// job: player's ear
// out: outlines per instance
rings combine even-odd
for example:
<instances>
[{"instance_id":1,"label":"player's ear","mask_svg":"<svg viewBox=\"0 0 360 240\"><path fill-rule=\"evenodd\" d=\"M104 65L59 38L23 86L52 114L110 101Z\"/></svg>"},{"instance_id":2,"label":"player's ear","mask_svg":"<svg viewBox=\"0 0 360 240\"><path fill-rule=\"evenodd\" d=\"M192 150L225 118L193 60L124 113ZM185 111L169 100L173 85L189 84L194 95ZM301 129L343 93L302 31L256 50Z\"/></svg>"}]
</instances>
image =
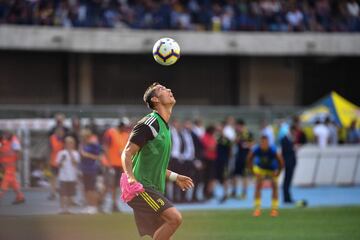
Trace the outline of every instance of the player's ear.
<instances>
[{"instance_id":1,"label":"player's ear","mask_svg":"<svg viewBox=\"0 0 360 240\"><path fill-rule=\"evenodd\" d=\"M151 99L152 102L157 103L159 102L159 98L155 96L154 95Z\"/></svg>"}]
</instances>

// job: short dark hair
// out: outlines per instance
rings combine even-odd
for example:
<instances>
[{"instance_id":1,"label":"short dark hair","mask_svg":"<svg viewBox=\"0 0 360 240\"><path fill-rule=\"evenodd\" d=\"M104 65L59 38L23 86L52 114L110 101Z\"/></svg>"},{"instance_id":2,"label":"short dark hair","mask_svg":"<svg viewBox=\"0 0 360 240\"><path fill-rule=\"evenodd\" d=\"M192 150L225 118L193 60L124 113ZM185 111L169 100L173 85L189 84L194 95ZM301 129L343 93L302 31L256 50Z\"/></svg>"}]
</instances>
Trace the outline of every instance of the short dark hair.
<instances>
[{"instance_id":1,"label":"short dark hair","mask_svg":"<svg viewBox=\"0 0 360 240\"><path fill-rule=\"evenodd\" d=\"M261 135L260 139L263 140L269 140L268 136L266 135Z\"/></svg>"},{"instance_id":2,"label":"short dark hair","mask_svg":"<svg viewBox=\"0 0 360 240\"><path fill-rule=\"evenodd\" d=\"M158 82L155 82L151 84L146 90L143 97L144 102L146 103L149 108L154 109L154 104L151 100L155 95L155 91L154 91L156 86L160 85L159 84Z\"/></svg>"},{"instance_id":3,"label":"short dark hair","mask_svg":"<svg viewBox=\"0 0 360 240\"><path fill-rule=\"evenodd\" d=\"M208 127L207 125L205 132L209 134L214 134L215 132L215 126L211 125L209 125Z\"/></svg>"},{"instance_id":4,"label":"short dark hair","mask_svg":"<svg viewBox=\"0 0 360 240\"><path fill-rule=\"evenodd\" d=\"M244 120L242 119L237 119L237 124L240 125L245 125L246 124Z\"/></svg>"}]
</instances>

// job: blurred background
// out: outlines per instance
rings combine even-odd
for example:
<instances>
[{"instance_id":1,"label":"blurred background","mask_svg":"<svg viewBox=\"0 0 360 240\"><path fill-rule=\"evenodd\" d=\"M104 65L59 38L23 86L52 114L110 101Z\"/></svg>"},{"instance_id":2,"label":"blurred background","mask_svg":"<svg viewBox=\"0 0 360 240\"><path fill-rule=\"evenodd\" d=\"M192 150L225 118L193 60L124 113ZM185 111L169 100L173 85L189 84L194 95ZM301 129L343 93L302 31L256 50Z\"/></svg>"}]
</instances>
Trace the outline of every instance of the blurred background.
<instances>
[{"instance_id":1,"label":"blurred background","mask_svg":"<svg viewBox=\"0 0 360 240\"><path fill-rule=\"evenodd\" d=\"M185 196L178 194L169 185L168 196L175 202L184 204L183 209L252 207L252 194L251 177L245 172L236 172L238 161L244 161L243 155L256 143L261 135L267 135L280 151L283 138L288 137L297 162L290 167L294 195L289 204L309 202L315 206L359 205L360 201L360 70L360 28L359 1L355 0L254 0L29 0L0 0L0 126L2 141L11 141L14 151L21 153L16 159L18 181L24 193L17 193L14 203L24 204L22 209L11 207L12 193L7 193L1 201L0 214L40 214L56 213L60 210L56 182L56 172L52 169L55 156L63 147L64 136L71 135L76 139L79 152L90 134L101 149L96 169L99 212L128 211L124 204L111 202L111 196L115 187L105 179L116 178L112 170L119 165L106 158L108 149L113 147L111 139L116 138L125 141L132 126L145 114L149 112L142 100L145 89L153 82L157 81L172 89L177 101L170 127L180 135L187 130L195 134L191 142L180 137L179 155L172 155L171 166L196 178L198 189ZM209 182L204 181L203 155L205 147L202 141L205 128L214 126L218 146L225 147L225 156L220 150L215 158L217 173ZM172 37L181 46L181 57L175 65L165 68L154 61L151 51L154 43L162 37ZM74 208L91 214L95 211L87 208L91 200L87 199L79 176L76 194L72 203ZM204 191L204 185L213 183L215 187L211 192ZM190 158L185 149L194 149ZM85 169L80 160L79 173ZM284 173L279 187L283 189ZM282 192L280 200L287 202ZM3 182L6 175L3 164ZM249 194L246 187L249 179Z\"/></svg>"}]
</instances>

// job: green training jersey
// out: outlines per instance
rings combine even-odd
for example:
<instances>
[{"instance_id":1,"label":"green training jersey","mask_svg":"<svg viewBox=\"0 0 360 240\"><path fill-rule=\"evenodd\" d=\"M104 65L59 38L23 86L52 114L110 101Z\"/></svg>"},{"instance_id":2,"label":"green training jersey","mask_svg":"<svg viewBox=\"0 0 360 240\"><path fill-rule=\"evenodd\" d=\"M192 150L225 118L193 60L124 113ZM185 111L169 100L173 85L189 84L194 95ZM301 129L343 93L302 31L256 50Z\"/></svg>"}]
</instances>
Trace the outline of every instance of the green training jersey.
<instances>
[{"instance_id":1,"label":"green training jersey","mask_svg":"<svg viewBox=\"0 0 360 240\"><path fill-rule=\"evenodd\" d=\"M158 113L154 112L149 114L141 120L138 123L134 128L129 140L133 142L141 147L137 154L133 158L133 172L136 179L146 187L152 188L160 192L165 193L166 173L167 167L168 167L171 150L171 135L170 130L167 124ZM151 134L151 137L146 137L146 133ZM140 139L142 140L135 140Z\"/></svg>"}]
</instances>

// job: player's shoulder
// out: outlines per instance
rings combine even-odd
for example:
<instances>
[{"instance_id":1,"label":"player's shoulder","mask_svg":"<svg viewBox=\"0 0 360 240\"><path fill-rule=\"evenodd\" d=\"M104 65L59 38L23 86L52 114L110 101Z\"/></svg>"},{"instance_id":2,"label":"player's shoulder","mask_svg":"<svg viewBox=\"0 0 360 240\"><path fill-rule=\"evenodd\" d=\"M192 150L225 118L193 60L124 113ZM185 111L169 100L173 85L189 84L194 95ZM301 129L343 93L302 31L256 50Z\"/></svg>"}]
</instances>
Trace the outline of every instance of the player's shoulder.
<instances>
[{"instance_id":1,"label":"player's shoulder","mask_svg":"<svg viewBox=\"0 0 360 240\"><path fill-rule=\"evenodd\" d=\"M149 114L147 115L138 121L136 125L143 125L151 127L157 127L158 129L158 121L155 115L151 114Z\"/></svg>"}]
</instances>

